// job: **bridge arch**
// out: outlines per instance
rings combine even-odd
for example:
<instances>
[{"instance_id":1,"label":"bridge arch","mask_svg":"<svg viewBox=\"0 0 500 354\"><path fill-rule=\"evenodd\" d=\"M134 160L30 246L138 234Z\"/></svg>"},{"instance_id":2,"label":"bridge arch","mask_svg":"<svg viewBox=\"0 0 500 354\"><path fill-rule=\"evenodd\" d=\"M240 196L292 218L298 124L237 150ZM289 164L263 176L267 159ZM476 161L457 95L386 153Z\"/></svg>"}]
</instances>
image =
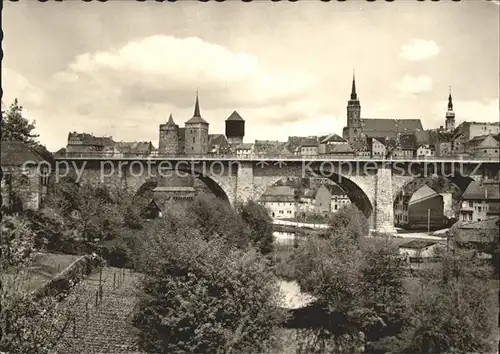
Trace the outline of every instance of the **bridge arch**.
<instances>
[{"instance_id":1,"label":"bridge arch","mask_svg":"<svg viewBox=\"0 0 500 354\"><path fill-rule=\"evenodd\" d=\"M222 180L214 176L209 176L198 171L187 168L178 168L175 170L165 170L165 174L162 176L160 175L152 176L148 178L132 177L128 184L132 191L138 194L142 194L157 187L162 179L168 180L170 174L182 173L181 177L186 177L188 176L199 179L216 197L226 202L231 204L232 199L230 198L234 195L234 191L231 190L231 186L229 186Z\"/></svg>"}]
</instances>

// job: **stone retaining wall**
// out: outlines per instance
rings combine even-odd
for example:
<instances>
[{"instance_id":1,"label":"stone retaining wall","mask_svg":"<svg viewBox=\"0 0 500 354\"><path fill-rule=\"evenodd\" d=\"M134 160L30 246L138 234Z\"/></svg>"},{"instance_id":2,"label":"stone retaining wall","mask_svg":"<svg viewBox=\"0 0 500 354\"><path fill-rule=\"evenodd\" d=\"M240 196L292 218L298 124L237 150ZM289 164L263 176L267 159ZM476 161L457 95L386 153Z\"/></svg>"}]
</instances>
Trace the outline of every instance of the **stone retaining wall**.
<instances>
[{"instance_id":1,"label":"stone retaining wall","mask_svg":"<svg viewBox=\"0 0 500 354\"><path fill-rule=\"evenodd\" d=\"M71 264L71 265L48 282L33 292L34 299L40 299L47 296L57 296L70 290L75 284L79 282L96 268L99 266L103 265L104 261L101 257L95 254L83 256Z\"/></svg>"}]
</instances>

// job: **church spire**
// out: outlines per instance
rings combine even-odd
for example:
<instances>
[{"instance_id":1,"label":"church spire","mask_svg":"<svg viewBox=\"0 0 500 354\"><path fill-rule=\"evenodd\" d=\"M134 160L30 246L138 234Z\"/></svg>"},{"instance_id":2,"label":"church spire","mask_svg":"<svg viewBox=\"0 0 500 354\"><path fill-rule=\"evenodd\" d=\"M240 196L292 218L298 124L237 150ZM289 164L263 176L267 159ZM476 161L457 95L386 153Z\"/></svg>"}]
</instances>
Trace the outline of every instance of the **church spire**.
<instances>
[{"instance_id":1,"label":"church spire","mask_svg":"<svg viewBox=\"0 0 500 354\"><path fill-rule=\"evenodd\" d=\"M196 97L195 108L193 117L201 117L199 103L198 94L198 90L196 93Z\"/></svg>"},{"instance_id":2,"label":"church spire","mask_svg":"<svg viewBox=\"0 0 500 354\"><path fill-rule=\"evenodd\" d=\"M448 111L453 111L453 105L451 91L451 85L449 88L448 106Z\"/></svg>"},{"instance_id":3,"label":"church spire","mask_svg":"<svg viewBox=\"0 0 500 354\"><path fill-rule=\"evenodd\" d=\"M357 97L355 81L355 73L353 69L352 89L351 90L351 100L355 100L359 99Z\"/></svg>"}]
</instances>

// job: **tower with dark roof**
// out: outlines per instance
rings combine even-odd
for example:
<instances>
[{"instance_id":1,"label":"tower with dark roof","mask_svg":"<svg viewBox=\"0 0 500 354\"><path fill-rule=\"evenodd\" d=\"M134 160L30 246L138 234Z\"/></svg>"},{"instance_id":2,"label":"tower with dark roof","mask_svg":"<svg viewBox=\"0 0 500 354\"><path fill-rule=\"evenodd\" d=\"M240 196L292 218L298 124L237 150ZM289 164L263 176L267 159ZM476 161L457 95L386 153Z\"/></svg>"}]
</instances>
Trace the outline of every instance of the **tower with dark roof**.
<instances>
[{"instance_id":1,"label":"tower with dark roof","mask_svg":"<svg viewBox=\"0 0 500 354\"><path fill-rule=\"evenodd\" d=\"M185 153L191 155L202 155L207 154L208 150L208 135L209 125L201 116L200 111L198 93L196 97L194 113L193 117L186 122L185 123Z\"/></svg>"},{"instance_id":2,"label":"tower with dark roof","mask_svg":"<svg viewBox=\"0 0 500 354\"><path fill-rule=\"evenodd\" d=\"M160 154L169 154L174 155L180 153L179 143L179 127L173 120L172 114L170 114L169 118L166 124L161 124L159 131L159 148L158 150Z\"/></svg>"},{"instance_id":3,"label":"tower with dark roof","mask_svg":"<svg viewBox=\"0 0 500 354\"><path fill-rule=\"evenodd\" d=\"M243 141L245 130L245 122L243 118L235 111L225 120L225 133L228 143L232 146L236 146L244 142Z\"/></svg>"},{"instance_id":4,"label":"tower with dark roof","mask_svg":"<svg viewBox=\"0 0 500 354\"><path fill-rule=\"evenodd\" d=\"M451 92L451 88L450 88L448 100L448 108L446 114L446 119L445 123L446 131L453 131L455 128L455 114L453 110L453 105Z\"/></svg>"},{"instance_id":5,"label":"tower with dark roof","mask_svg":"<svg viewBox=\"0 0 500 354\"><path fill-rule=\"evenodd\" d=\"M360 118L361 110L360 101L359 101L356 90L355 76L353 72L351 92L347 107L347 125L343 132L343 137L348 140L351 141L358 139L361 135L362 131L361 116Z\"/></svg>"}]
</instances>

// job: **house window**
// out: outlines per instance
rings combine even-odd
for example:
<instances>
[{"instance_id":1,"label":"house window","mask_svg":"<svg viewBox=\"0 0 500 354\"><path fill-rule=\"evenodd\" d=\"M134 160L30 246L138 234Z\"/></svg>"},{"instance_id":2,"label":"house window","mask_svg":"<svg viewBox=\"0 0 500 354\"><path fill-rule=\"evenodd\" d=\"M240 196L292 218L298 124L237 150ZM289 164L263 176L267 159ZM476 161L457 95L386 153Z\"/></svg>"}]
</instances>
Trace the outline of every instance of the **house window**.
<instances>
[{"instance_id":1,"label":"house window","mask_svg":"<svg viewBox=\"0 0 500 354\"><path fill-rule=\"evenodd\" d=\"M478 206L477 209L478 212L481 212L482 210L481 206Z\"/></svg>"},{"instance_id":2,"label":"house window","mask_svg":"<svg viewBox=\"0 0 500 354\"><path fill-rule=\"evenodd\" d=\"M468 203L470 208L474 207L473 206L473 201L469 201Z\"/></svg>"}]
</instances>

